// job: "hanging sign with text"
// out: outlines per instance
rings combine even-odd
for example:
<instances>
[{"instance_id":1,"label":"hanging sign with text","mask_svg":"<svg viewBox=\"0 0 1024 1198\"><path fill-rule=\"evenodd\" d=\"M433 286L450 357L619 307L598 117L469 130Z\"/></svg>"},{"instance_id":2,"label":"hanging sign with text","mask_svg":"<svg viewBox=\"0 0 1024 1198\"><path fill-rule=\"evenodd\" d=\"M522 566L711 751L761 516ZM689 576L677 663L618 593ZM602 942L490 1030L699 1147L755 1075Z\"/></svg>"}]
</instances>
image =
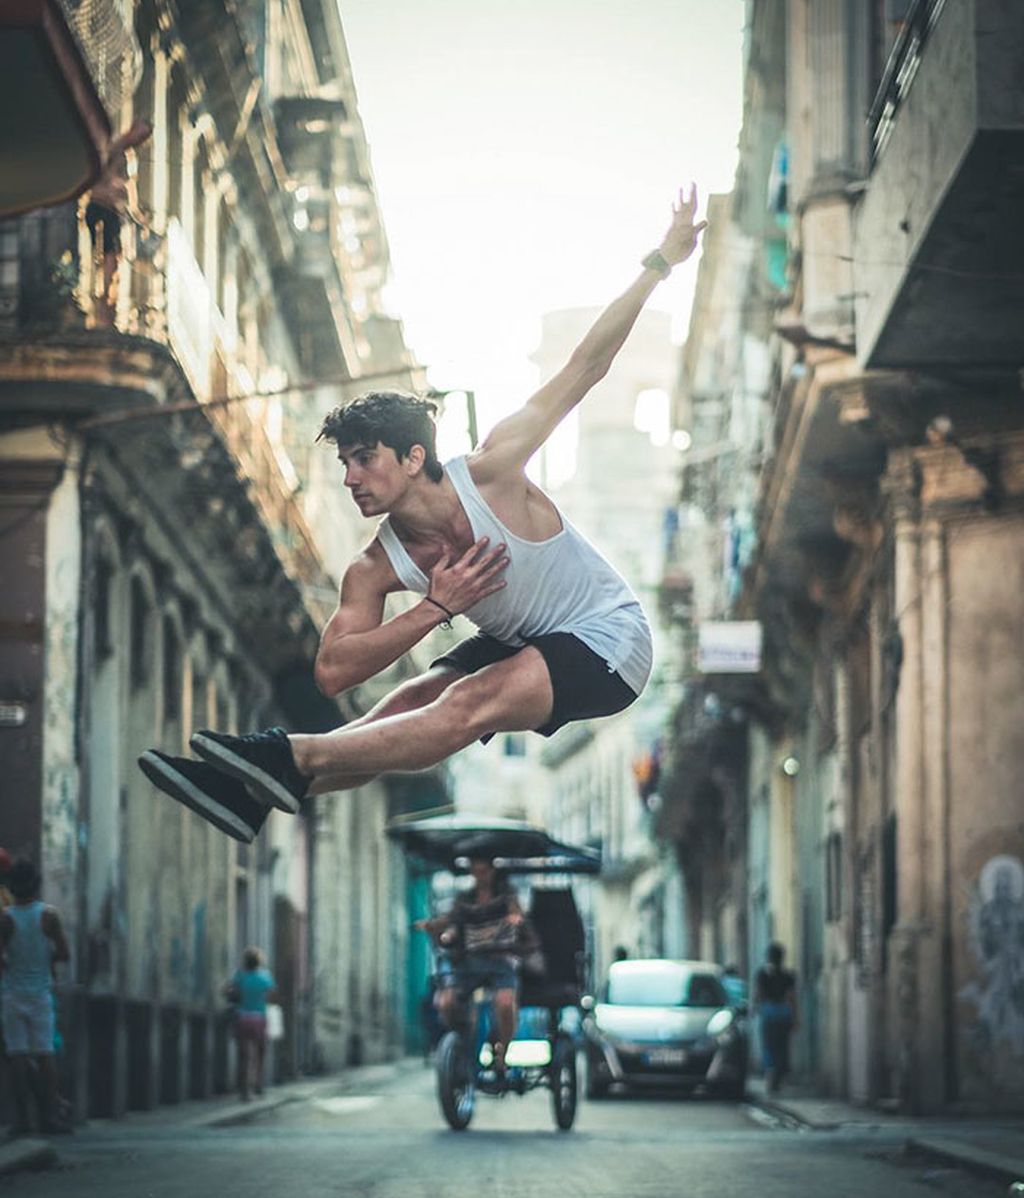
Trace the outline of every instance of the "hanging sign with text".
<instances>
[{"instance_id":1,"label":"hanging sign with text","mask_svg":"<svg viewBox=\"0 0 1024 1198\"><path fill-rule=\"evenodd\" d=\"M702 673L757 673L761 667L762 627L759 621L739 621L735 622L704 622L699 625L697 664L698 671Z\"/></svg>"}]
</instances>

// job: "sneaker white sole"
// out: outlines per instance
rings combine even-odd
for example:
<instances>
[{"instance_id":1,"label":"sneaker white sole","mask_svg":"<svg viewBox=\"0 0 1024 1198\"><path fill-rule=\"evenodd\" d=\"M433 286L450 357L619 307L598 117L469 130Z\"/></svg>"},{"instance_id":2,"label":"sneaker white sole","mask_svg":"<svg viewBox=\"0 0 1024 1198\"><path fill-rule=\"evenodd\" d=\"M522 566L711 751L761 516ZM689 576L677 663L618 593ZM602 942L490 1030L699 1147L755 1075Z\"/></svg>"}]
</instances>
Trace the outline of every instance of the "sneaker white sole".
<instances>
[{"instance_id":1,"label":"sneaker white sole","mask_svg":"<svg viewBox=\"0 0 1024 1198\"><path fill-rule=\"evenodd\" d=\"M192 783L189 779L151 751L147 751L138 758L139 766L150 781L159 789L203 817L223 832L244 843L251 843L256 835L253 829L243 820Z\"/></svg>"},{"instance_id":2,"label":"sneaker white sole","mask_svg":"<svg viewBox=\"0 0 1024 1198\"><path fill-rule=\"evenodd\" d=\"M195 753L209 763L247 785L255 798L289 814L296 814L300 808L299 801L272 775L254 765L242 756L200 733L194 733L190 739L190 746Z\"/></svg>"}]
</instances>

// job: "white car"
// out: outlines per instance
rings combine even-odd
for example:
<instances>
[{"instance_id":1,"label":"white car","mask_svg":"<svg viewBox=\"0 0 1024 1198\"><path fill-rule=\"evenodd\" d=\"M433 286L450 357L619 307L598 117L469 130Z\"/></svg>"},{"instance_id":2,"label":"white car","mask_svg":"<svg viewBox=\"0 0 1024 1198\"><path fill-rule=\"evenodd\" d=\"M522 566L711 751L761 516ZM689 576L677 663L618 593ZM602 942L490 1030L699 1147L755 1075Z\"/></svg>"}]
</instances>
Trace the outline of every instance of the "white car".
<instances>
[{"instance_id":1,"label":"white car","mask_svg":"<svg viewBox=\"0 0 1024 1198\"><path fill-rule=\"evenodd\" d=\"M597 1001L586 1004L589 1008L584 1024L587 1071L584 1087L588 1098L601 1098L612 1084L669 1086L689 1090L700 1086L735 1100L743 1099L747 1074L748 1044L745 1006L732 1006L721 982L722 968L714 963L691 960L639 959L614 963Z\"/></svg>"}]
</instances>

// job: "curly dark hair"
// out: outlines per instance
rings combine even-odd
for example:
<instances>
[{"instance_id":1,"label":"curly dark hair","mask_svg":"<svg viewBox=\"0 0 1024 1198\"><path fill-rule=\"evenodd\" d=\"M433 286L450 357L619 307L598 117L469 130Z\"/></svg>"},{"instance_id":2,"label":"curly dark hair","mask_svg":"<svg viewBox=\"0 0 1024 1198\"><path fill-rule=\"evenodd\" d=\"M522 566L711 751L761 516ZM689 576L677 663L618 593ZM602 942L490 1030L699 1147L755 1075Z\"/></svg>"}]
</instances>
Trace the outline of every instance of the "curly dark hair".
<instances>
[{"instance_id":1,"label":"curly dark hair","mask_svg":"<svg viewBox=\"0 0 1024 1198\"><path fill-rule=\"evenodd\" d=\"M436 430L433 417L437 410L437 404L411 394L393 391L367 393L331 410L326 416L318 437L339 446L352 445L372 446L382 444L393 449L399 461L405 458L414 445L421 445L425 452L424 470L428 478L439 483L443 476L443 469L436 455Z\"/></svg>"},{"instance_id":2,"label":"curly dark hair","mask_svg":"<svg viewBox=\"0 0 1024 1198\"><path fill-rule=\"evenodd\" d=\"M26 858L21 858L14 862L9 872L7 882L8 887L15 899L22 901L30 900L37 897L41 888L41 877L34 863Z\"/></svg>"}]
</instances>

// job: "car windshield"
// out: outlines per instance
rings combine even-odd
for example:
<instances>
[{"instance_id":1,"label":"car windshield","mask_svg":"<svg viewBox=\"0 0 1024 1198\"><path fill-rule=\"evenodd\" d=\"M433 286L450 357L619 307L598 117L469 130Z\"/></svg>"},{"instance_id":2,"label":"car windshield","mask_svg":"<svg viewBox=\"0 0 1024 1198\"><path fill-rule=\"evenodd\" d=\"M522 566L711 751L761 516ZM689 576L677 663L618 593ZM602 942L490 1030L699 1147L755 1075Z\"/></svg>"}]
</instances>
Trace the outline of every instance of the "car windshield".
<instances>
[{"instance_id":1,"label":"car windshield","mask_svg":"<svg viewBox=\"0 0 1024 1198\"><path fill-rule=\"evenodd\" d=\"M610 972L607 993L607 1002L615 1005L654 1006L719 1007L727 1005L727 998L717 978L711 974L694 972L671 963L653 963L647 966L631 962L628 967L616 966Z\"/></svg>"}]
</instances>

